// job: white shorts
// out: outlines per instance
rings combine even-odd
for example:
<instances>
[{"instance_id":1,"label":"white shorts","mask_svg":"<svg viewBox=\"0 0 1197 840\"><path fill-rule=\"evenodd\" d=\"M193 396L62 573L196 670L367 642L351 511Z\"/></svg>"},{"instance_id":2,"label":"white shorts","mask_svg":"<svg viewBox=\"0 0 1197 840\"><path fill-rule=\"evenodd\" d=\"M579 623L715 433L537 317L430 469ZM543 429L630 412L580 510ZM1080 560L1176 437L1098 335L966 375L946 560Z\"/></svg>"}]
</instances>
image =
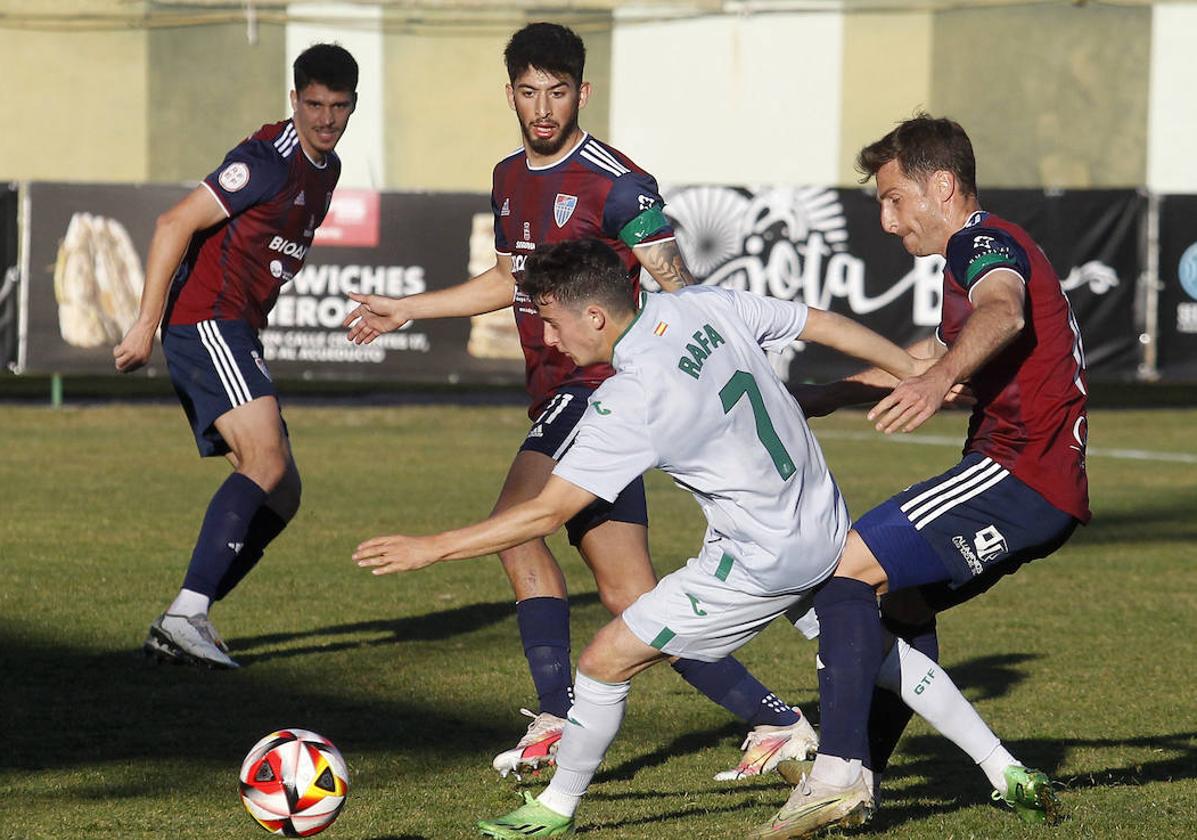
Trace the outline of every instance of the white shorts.
<instances>
[{"instance_id":1,"label":"white shorts","mask_svg":"<svg viewBox=\"0 0 1197 840\"><path fill-rule=\"evenodd\" d=\"M808 639L817 634L817 623L812 624L813 590L775 595L757 595L731 589L716 575L701 570L695 557L684 567L663 577L654 588L641 596L622 613L624 622L638 639L668 655L710 662L724 658L752 639L774 619L784 614Z\"/></svg>"}]
</instances>

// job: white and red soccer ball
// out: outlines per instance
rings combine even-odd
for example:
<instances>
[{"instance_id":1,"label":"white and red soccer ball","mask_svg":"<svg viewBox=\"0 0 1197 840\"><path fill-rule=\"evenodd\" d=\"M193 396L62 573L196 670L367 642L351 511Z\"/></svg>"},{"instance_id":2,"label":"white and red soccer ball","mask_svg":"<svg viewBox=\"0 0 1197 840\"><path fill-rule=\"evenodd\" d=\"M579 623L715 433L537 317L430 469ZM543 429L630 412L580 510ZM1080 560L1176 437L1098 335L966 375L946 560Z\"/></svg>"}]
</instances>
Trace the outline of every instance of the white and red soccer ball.
<instances>
[{"instance_id":1,"label":"white and red soccer ball","mask_svg":"<svg viewBox=\"0 0 1197 840\"><path fill-rule=\"evenodd\" d=\"M290 837L306 837L319 833L333 823L343 806L348 790L349 776L343 757L329 740L309 730L290 728L270 733L255 744L244 759L240 772L240 795L246 810L264 828L274 834Z\"/></svg>"}]
</instances>

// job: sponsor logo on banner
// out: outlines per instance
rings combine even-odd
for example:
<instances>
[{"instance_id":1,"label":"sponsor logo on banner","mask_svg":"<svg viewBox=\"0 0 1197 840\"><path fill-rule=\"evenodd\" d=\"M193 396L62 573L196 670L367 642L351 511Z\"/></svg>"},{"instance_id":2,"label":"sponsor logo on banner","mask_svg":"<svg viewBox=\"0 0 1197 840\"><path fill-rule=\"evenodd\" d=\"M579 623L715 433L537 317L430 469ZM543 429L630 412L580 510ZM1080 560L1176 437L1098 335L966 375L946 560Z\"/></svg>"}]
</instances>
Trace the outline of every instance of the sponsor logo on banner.
<instances>
[{"instance_id":1,"label":"sponsor logo on banner","mask_svg":"<svg viewBox=\"0 0 1197 840\"><path fill-rule=\"evenodd\" d=\"M562 228L568 222L577 206L578 198L572 195L558 193L555 198L554 207L554 219L558 228Z\"/></svg>"},{"instance_id":2,"label":"sponsor logo on banner","mask_svg":"<svg viewBox=\"0 0 1197 840\"><path fill-rule=\"evenodd\" d=\"M368 190L338 189L331 196L326 214L319 228L314 232L314 244L326 246L353 247L377 247L379 243L380 213L380 201L378 192Z\"/></svg>"},{"instance_id":3,"label":"sponsor logo on banner","mask_svg":"<svg viewBox=\"0 0 1197 840\"><path fill-rule=\"evenodd\" d=\"M231 193L239 191L247 185L250 177L250 171L248 165L243 162L234 162L225 168L218 177L219 185L226 191Z\"/></svg>"},{"instance_id":4,"label":"sponsor logo on banner","mask_svg":"<svg viewBox=\"0 0 1197 840\"><path fill-rule=\"evenodd\" d=\"M1197 243L1193 243L1186 248L1179 261L1178 268L1178 275L1181 287L1190 298L1197 301ZM1177 303L1177 332L1187 334L1197 334L1197 303L1183 302Z\"/></svg>"},{"instance_id":5,"label":"sponsor logo on banner","mask_svg":"<svg viewBox=\"0 0 1197 840\"><path fill-rule=\"evenodd\" d=\"M1178 273L1181 285L1190 298L1197 300L1197 243L1192 243L1182 254L1178 267Z\"/></svg>"}]
</instances>

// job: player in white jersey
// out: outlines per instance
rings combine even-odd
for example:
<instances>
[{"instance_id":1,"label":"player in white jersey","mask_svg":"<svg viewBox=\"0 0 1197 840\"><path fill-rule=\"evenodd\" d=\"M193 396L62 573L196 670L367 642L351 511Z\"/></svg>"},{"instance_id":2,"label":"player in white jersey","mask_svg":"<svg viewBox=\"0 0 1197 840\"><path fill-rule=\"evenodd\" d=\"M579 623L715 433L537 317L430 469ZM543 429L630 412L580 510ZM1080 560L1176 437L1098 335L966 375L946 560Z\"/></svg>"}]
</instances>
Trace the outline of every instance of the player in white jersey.
<instances>
[{"instance_id":1,"label":"player in white jersey","mask_svg":"<svg viewBox=\"0 0 1197 840\"><path fill-rule=\"evenodd\" d=\"M364 542L353 556L376 574L418 569L442 560L482 556L551 532L597 498L612 499L634 478L658 466L695 494L709 522L702 551L601 630L579 659L574 703L557 758L558 769L548 791L507 817L479 824L483 832L497 837L555 836L573 828L573 811L621 723L630 677L657 662L678 655L712 662L744 644L781 613L805 613L810 590L832 572L850 524L846 507L799 409L772 370L762 349L781 348L797 338L828 345L903 377L915 362L894 344L846 318L793 303L714 288L693 288L674 295L642 295L639 311L630 296L622 263L610 248L593 240L564 242L529 256L526 283L545 323L545 340L582 364L611 361L617 372L592 395L590 409L562 450L552 477L538 496L469 527L429 537L389 536Z\"/></svg>"}]
</instances>

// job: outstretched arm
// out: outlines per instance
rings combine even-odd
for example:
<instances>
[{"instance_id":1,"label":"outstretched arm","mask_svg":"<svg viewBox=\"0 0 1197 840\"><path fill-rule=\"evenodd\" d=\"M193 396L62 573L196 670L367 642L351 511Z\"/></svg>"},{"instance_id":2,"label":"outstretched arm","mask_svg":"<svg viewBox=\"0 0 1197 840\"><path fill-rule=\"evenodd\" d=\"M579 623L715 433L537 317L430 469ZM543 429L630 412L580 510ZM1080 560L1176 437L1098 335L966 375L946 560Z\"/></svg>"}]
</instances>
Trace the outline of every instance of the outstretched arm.
<instances>
[{"instance_id":1,"label":"outstretched arm","mask_svg":"<svg viewBox=\"0 0 1197 840\"><path fill-rule=\"evenodd\" d=\"M674 239L638 245L632 250L640 263L653 277L665 291L672 292L689 285L693 285L697 282L690 272Z\"/></svg>"},{"instance_id":2,"label":"outstretched arm","mask_svg":"<svg viewBox=\"0 0 1197 840\"><path fill-rule=\"evenodd\" d=\"M154 336L161 322L172 277L184 254L193 235L224 220L226 215L223 207L206 186L201 185L193 190L180 202L158 217L147 257L145 285L142 292L138 318L113 351L116 370L123 373L133 372L148 362L152 352Z\"/></svg>"},{"instance_id":3,"label":"outstretched arm","mask_svg":"<svg viewBox=\"0 0 1197 840\"><path fill-rule=\"evenodd\" d=\"M374 538L361 543L352 556L359 566L372 569L375 575L419 569L441 561L463 559L487 555L555 532L568 520L596 499L594 495L557 476L551 476L538 497L507 509L481 522L458 529L427 536L409 536L399 534Z\"/></svg>"},{"instance_id":4,"label":"outstretched arm","mask_svg":"<svg viewBox=\"0 0 1197 840\"><path fill-rule=\"evenodd\" d=\"M875 420L877 430L889 434L895 431L911 432L936 413L953 387L964 382L1018 336L1024 327L1025 286L1022 277L1013 271L998 268L989 274L972 291L973 312L969 315L956 341L933 365L920 375L904 379L868 413L869 420Z\"/></svg>"},{"instance_id":5,"label":"outstretched arm","mask_svg":"<svg viewBox=\"0 0 1197 840\"><path fill-rule=\"evenodd\" d=\"M515 282L512 272L511 256L499 254L495 266L469 280L447 288L401 298L350 293L349 297L360 305L347 314L341 325L349 328L347 339L357 344L368 344L381 334L398 329L409 321L420 319L476 315L500 309L511 304L514 298Z\"/></svg>"}]
</instances>

